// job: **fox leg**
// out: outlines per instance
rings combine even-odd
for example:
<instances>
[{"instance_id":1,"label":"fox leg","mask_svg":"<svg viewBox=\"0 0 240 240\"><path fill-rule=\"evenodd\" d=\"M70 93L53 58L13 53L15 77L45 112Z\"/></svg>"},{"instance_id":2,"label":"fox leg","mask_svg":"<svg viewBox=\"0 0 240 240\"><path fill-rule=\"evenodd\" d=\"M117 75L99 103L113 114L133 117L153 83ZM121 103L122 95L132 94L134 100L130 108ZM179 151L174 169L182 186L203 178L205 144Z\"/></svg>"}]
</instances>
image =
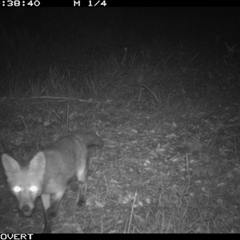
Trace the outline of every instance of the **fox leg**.
<instances>
[{"instance_id":1,"label":"fox leg","mask_svg":"<svg viewBox=\"0 0 240 240\"><path fill-rule=\"evenodd\" d=\"M50 218L48 213L47 212L50 207L51 202L50 201L50 194L42 194L41 196L42 202L44 213L44 220L45 224L44 226L43 233L51 233L52 231L52 227L51 218Z\"/></svg>"},{"instance_id":2,"label":"fox leg","mask_svg":"<svg viewBox=\"0 0 240 240\"><path fill-rule=\"evenodd\" d=\"M63 191L56 193L53 198L52 202L51 203L50 194L42 194L41 197L44 210L44 220L45 224L44 226L43 233L51 233L52 231L52 218L53 218L57 215L57 211L61 200L64 193L64 191Z\"/></svg>"},{"instance_id":3,"label":"fox leg","mask_svg":"<svg viewBox=\"0 0 240 240\"><path fill-rule=\"evenodd\" d=\"M79 182L79 191L77 203L79 207L80 207L86 204L86 200L85 197L87 188L87 184L88 183L84 182L85 183Z\"/></svg>"},{"instance_id":4,"label":"fox leg","mask_svg":"<svg viewBox=\"0 0 240 240\"><path fill-rule=\"evenodd\" d=\"M79 188L79 190L77 202L78 206L80 206L80 207L84 205L85 205L86 201L85 198L87 187L86 179L87 177L87 167L88 166L85 165L81 166L78 170L76 176L77 174L77 179L79 183L78 182Z\"/></svg>"}]
</instances>

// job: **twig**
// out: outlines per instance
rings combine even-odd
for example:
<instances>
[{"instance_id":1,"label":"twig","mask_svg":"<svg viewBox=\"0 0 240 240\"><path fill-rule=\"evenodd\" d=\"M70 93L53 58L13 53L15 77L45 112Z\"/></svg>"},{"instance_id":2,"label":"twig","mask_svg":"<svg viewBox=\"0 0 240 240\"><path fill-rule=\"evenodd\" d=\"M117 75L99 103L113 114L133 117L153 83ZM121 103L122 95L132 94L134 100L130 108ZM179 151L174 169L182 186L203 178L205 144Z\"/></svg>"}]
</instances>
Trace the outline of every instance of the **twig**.
<instances>
[{"instance_id":1,"label":"twig","mask_svg":"<svg viewBox=\"0 0 240 240\"><path fill-rule=\"evenodd\" d=\"M77 98L62 97L58 97L44 96L39 96L41 97L37 97L21 98L14 98L14 97L3 99L5 100L10 99L19 100L34 99L48 99L63 100L73 100L77 101L76 100L81 102L96 103L101 103L98 101L93 101L93 99L86 100Z\"/></svg>"}]
</instances>

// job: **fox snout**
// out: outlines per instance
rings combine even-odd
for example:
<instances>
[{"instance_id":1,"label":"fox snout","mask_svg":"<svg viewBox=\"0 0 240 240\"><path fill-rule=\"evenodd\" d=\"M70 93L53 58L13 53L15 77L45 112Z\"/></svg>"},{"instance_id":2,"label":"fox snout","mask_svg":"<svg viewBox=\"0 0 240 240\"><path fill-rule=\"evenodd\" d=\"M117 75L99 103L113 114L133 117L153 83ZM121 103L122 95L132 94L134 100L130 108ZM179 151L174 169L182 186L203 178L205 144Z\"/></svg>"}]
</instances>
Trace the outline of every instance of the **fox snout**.
<instances>
[{"instance_id":1,"label":"fox snout","mask_svg":"<svg viewBox=\"0 0 240 240\"><path fill-rule=\"evenodd\" d=\"M25 215L26 217L31 216L32 213L34 208L34 201L32 201L32 200L29 196L28 198L18 197L19 205L18 204L19 210L23 213L24 217Z\"/></svg>"},{"instance_id":2,"label":"fox snout","mask_svg":"<svg viewBox=\"0 0 240 240\"><path fill-rule=\"evenodd\" d=\"M31 216L33 208L32 208L28 205L24 205L24 207L23 205L21 209L20 209L24 215L24 216L28 217Z\"/></svg>"}]
</instances>

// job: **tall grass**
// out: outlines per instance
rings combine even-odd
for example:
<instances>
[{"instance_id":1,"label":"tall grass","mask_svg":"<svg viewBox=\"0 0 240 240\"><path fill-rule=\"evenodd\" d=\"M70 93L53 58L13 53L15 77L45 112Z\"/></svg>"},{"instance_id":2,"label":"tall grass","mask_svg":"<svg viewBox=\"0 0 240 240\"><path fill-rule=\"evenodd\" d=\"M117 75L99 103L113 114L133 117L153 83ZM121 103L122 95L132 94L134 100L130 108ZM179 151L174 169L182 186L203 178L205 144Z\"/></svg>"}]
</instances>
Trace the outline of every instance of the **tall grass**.
<instances>
[{"instance_id":1,"label":"tall grass","mask_svg":"<svg viewBox=\"0 0 240 240\"><path fill-rule=\"evenodd\" d=\"M213 53L218 50L214 48L209 52L200 49L194 50L189 49L181 43L174 44L169 42L169 38L164 37L160 39L159 34L146 44L135 46L109 46L96 44L83 46L83 43L91 42L92 37L90 29L89 34L85 32L85 37L79 46L76 40L67 42L65 34L56 42L50 43L39 36L30 34L26 29L22 30L14 29L7 31L1 27L0 50L2 54L1 63L1 96L14 97L62 96L67 97L98 97L126 102L137 102L153 109L179 107L179 104L187 104L191 101L200 101L205 98L215 96L239 83L239 71L237 67L239 62L237 46L230 47L226 42L222 43L226 46L225 50L222 54L222 61L214 61ZM101 35L110 44L112 37L110 33ZM212 60L206 62L205 58L212 58ZM87 36L91 36L89 40L87 42ZM221 67L225 66L228 71Z\"/></svg>"}]
</instances>

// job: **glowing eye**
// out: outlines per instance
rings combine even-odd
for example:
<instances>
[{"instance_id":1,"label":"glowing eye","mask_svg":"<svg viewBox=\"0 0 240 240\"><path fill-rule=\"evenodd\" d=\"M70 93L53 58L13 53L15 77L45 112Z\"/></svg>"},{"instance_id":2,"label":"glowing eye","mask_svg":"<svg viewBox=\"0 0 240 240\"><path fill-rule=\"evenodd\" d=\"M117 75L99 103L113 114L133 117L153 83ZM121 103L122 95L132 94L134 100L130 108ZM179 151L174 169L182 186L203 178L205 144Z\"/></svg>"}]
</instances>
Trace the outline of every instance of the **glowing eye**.
<instances>
[{"instance_id":1,"label":"glowing eye","mask_svg":"<svg viewBox=\"0 0 240 240\"><path fill-rule=\"evenodd\" d=\"M21 187L17 186L16 185L13 189L13 191L17 193L21 191L23 189Z\"/></svg>"},{"instance_id":2,"label":"glowing eye","mask_svg":"<svg viewBox=\"0 0 240 240\"><path fill-rule=\"evenodd\" d=\"M35 186L31 186L30 189L31 192L37 192L38 190L39 189Z\"/></svg>"}]
</instances>

